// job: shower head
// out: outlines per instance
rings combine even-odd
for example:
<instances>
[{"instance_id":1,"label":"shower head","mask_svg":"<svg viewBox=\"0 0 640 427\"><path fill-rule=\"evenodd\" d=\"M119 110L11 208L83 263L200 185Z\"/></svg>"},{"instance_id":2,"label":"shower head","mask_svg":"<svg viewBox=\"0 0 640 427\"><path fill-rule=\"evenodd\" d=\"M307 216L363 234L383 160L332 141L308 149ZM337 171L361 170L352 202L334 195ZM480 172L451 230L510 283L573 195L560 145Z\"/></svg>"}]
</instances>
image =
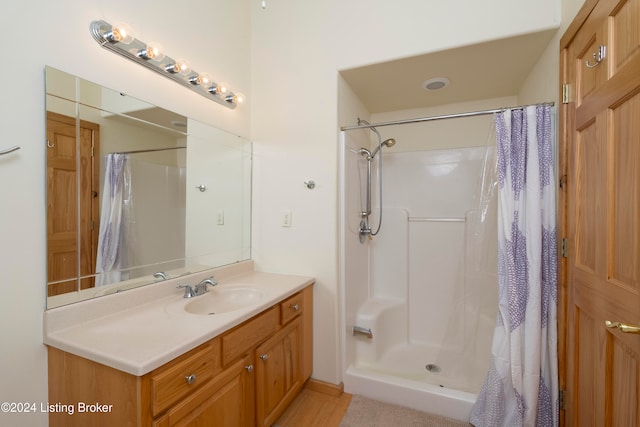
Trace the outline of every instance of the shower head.
<instances>
[{"instance_id":1,"label":"shower head","mask_svg":"<svg viewBox=\"0 0 640 427\"><path fill-rule=\"evenodd\" d=\"M380 143L378 147L374 150L370 157L373 158L381 148L383 146L390 147L392 147L396 144L396 140L392 138L390 138Z\"/></svg>"}]
</instances>

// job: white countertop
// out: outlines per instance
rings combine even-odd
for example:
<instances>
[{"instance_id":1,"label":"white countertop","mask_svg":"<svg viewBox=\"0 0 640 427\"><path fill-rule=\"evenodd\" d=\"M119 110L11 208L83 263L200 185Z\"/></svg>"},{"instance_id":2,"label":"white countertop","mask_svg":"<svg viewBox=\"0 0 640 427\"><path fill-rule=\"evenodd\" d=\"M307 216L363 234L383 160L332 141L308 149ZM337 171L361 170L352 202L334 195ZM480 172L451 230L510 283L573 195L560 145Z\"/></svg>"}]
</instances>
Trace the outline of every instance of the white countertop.
<instances>
[{"instance_id":1,"label":"white countertop","mask_svg":"<svg viewBox=\"0 0 640 427\"><path fill-rule=\"evenodd\" d=\"M100 363L137 376L143 375L250 318L269 307L313 283L312 277L256 272L252 271L253 263L243 264L204 272L189 278L174 279L115 294L52 309L44 312L44 344ZM177 283L187 283L192 285L213 274L220 283L211 290L242 286L248 286L263 292L263 298L257 303L229 312L210 315L189 313L183 309L185 305L199 298L207 298L208 294L188 299L183 297L184 291L176 288Z\"/></svg>"}]
</instances>

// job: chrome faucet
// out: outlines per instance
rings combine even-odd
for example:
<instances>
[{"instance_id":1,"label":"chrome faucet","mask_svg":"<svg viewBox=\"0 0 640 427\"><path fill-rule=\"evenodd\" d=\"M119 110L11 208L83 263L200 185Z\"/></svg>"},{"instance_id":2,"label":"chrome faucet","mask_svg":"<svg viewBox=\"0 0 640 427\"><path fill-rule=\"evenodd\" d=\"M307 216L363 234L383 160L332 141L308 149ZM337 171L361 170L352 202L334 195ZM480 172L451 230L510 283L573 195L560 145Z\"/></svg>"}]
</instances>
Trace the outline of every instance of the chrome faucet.
<instances>
[{"instance_id":1,"label":"chrome faucet","mask_svg":"<svg viewBox=\"0 0 640 427\"><path fill-rule=\"evenodd\" d=\"M204 293L208 292L208 290L207 286L211 286L212 287L217 285L218 283L216 279L212 276L208 278L203 280L195 286L195 296L201 295Z\"/></svg>"},{"instance_id":2,"label":"chrome faucet","mask_svg":"<svg viewBox=\"0 0 640 427\"><path fill-rule=\"evenodd\" d=\"M169 278L169 276L164 272L160 271L153 274L153 276L154 278L164 280L168 280Z\"/></svg>"},{"instance_id":3,"label":"chrome faucet","mask_svg":"<svg viewBox=\"0 0 640 427\"><path fill-rule=\"evenodd\" d=\"M183 298L189 298L201 295L209 291L208 290L207 286L215 286L219 283L215 280L213 276L210 277L203 280L196 285L192 288L191 286L187 284L181 285L177 285L177 288L184 288L185 290Z\"/></svg>"}]
</instances>

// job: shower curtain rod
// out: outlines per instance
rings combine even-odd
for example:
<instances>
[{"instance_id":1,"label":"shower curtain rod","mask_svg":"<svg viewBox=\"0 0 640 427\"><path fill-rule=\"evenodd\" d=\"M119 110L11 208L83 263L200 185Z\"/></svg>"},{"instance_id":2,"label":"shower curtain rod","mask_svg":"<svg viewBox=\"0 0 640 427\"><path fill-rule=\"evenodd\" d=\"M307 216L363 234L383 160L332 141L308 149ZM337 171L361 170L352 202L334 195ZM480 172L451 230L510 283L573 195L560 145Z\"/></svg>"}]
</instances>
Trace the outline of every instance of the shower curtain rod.
<instances>
[{"instance_id":1,"label":"shower curtain rod","mask_svg":"<svg viewBox=\"0 0 640 427\"><path fill-rule=\"evenodd\" d=\"M476 111L435 116L400 120L351 126L344 126L340 128L343 131L372 128L377 127L415 123L447 119L466 117L478 116L491 114L504 111L510 109L526 108L528 105L523 106L513 107L507 107L495 109ZM554 106L555 102L545 102L547 103L531 104L532 105L545 105Z\"/></svg>"},{"instance_id":2,"label":"shower curtain rod","mask_svg":"<svg viewBox=\"0 0 640 427\"><path fill-rule=\"evenodd\" d=\"M110 154L133 154L150 152L163 151L181 149L185 149L188 147L171 147L167 148L152 149L142 150L135 150L129 151L117 152L107 153Z\"/></svg>"}]
</instances>

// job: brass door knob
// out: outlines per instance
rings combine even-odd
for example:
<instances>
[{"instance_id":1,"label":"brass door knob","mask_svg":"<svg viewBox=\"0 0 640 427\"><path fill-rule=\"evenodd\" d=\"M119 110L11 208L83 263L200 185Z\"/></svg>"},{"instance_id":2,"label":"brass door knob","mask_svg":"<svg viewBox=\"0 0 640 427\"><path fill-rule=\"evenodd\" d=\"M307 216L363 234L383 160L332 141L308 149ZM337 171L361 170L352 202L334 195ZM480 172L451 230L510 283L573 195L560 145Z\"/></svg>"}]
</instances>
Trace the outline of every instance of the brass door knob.
<instances>
[{"instance_id":1,"label":"brass door knob","mask_svg":"<svg viewBox=\"0 0 640 427\"><path fill-rule=\"evenodd\" d=\"M632 325L626 324L619 322L614 322L607 320L605 322L606 327L611 328L615 328L619 329L622 333L640 334L640 326L638 325Z\"/></svg>"}]
</instances>

